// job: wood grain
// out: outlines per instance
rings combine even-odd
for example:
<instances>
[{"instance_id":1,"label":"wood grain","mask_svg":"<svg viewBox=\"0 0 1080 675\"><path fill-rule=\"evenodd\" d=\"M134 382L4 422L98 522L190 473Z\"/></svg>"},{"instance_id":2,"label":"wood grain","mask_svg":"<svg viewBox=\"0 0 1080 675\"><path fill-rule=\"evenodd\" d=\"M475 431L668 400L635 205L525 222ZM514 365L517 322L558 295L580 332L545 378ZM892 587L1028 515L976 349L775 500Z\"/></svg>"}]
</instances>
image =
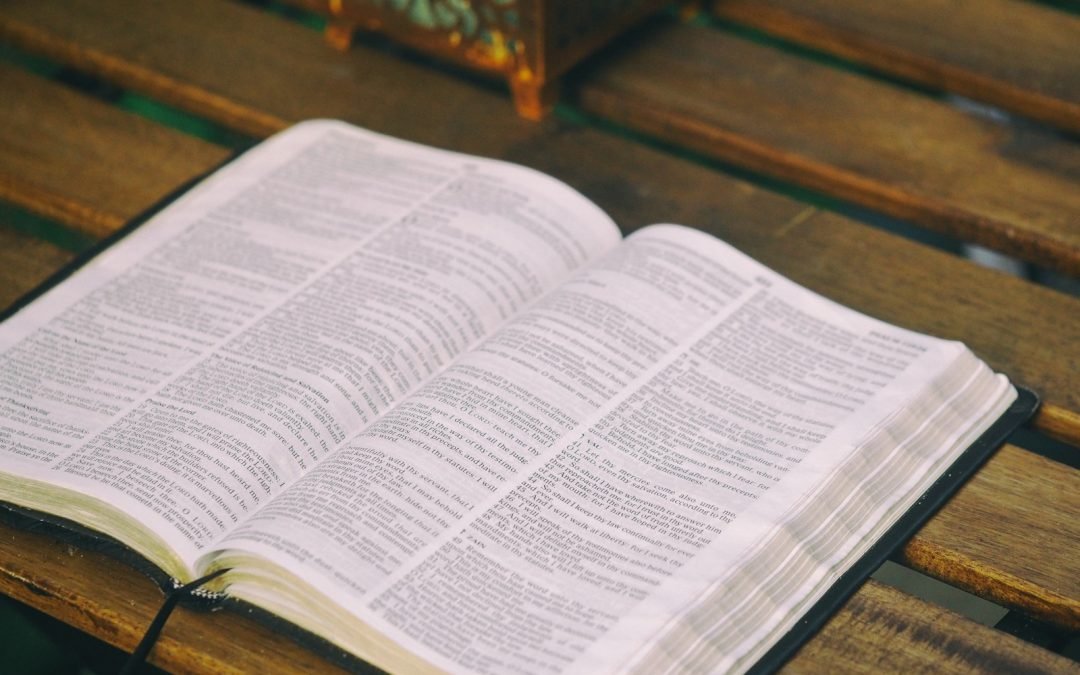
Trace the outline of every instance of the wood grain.
<instances>
[{"instance_id":1,"label":"wood grain","mask_svg":"<svg viewBox=\"0 0 1080 675\"><path fill-rule=\"evenodd\" d=\"M858 0L715 0L713 7L718 16L845 58L898 77L994 105L1077 133L1080 129L1080 17L1024 0L893 0L889 2L866 2Z\"/></svg>"},{"instance_id":2,"label":"wood grain","mask_svg":"<svg viewBox=\"0 0 1080 675\"><path fill-rule=\"evenodd\" d=\"M1039 648L977 624L873 582L868 582L787 667L792 672L835 672L836 668L881 672L882 668L899 672L968 672L972 671L1019 672L1066 672L1069 662ZM50 533L21 530L0 522L0 592L38 608L124 650L132 650L164 596L148 578L105 555L71 545ZM231 610L209 612L181 607L172 615L150 660L156 665L176 673L219 672L342 672L335 666L290 640Z\"/></svg>"},{"instance_id":3,"label":"wood grain","mask_svg":"<svg viewBox=\"0 0 1080 675\"><path fill-rule=\"evenodd\" d=\"M1032 646L1013 637L964 619L944 609L924 603L895 589L869 580L858 593L830 621L815 638L807 643L782 671L788 673L862 673L869 675L885 673L1077 673L1080 669L1075 662L1044 651L1032 652ZM995 645L992 654L986 651L986 640Z\"/></svg>"},{"instance_id":4,"label":"wood grain","mask_svg":"<svg viewBox=\"0 0 1080 675\"><path fill-rule=\"evenodd\" d=\"M1080 537L1080 472L1008 444L1000 450L905 547L902 558L911 567L935 577L946 577L949 583L982 597L993 597L998 603L1072 630L1080 630L1080 560L1074 545Z\"/></svg>"},{"instance_id":5,"label":"wood grain","mask_svg":"<svg viewBox=\"0 0 1080 675\"><path fill-rule=\"evenodd\" d=\"M1080 274L1080 146L1043 131L1011 126L963 112L939 101L881 82L833 68L716 30L688 25L667 25L647 35L616 57L600 64L582 84L578 97L583 108L601 117L728 162L805 186L1072 275Z\"/></svg>"},{"instance_id":6,"label":"wood grain","mask_svg":"<svg viewBox=\"0 0 1080 675\"><path fill-rule=\"evenodd\" d=\"M28 292L47 279L49 275L70 261L74 255L46 242L11 228L5 223L0 225L0 313L24 294Z\"/></svg>"},{"instance_id":7,"label":"wood grain","mask_svg":"<svg viewBox=\"0 0 1080 675\"><path fill-rule=\"evenodd\" d=\"M0 89L19 94L8 98L0 108L0 197L100 238L113 231L180 184L220 163L228 155L227 151L87 97L0 62Z\"/></svg>"},{"instance_id":8,"label":"wood grain","mask_svg":"<svg viewBox=\"0 0 1080 675\"><path fill-rule=\"evenodd\" d=\"M582 190L610 213L627 231L649 222L673 220L709 230L812 289L891 322L965 342L994 367L1039 392L1045 403L1035 425L1062 440L1080 445L1080 322L1065 320L1080 315L1080 301L986 270L945 255L731 180L714 171L597 132L554 121L533 125L507 113L503 95L363 46L343 55L324 48L315 32L249 7L210 0L159 3L136 0L48 2L12 0L0 6L0 36L35 52L167 100L236 129L268 133L292 121L313 117L338 117L375 130L450 149L504 158L547 171Z\"/></svg>"}]
</instances>

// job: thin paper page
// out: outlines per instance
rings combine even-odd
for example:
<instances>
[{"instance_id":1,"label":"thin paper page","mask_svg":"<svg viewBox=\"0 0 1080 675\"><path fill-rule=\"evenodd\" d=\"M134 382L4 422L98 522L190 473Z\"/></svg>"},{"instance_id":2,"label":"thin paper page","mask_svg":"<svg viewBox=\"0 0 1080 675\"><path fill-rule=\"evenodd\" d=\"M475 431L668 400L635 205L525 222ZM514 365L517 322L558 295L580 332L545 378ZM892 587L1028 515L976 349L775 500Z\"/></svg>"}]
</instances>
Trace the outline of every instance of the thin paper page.
<instances>
[{"instance_id":1,"label":"thin paper page","mask_svg":"<svg viewBox=\"0 0 1080 675\"><path fill-rule=\"evenodd\" d=\"M370 590L505 485L532 471L538 456L665 355L684 334L740 298L752 283L681 244L643 234L633 237L518 316L354 440L221 543L219 548L258 554L286 568L344 603L351 594L356 603Z\"/></svg>"},{"instance_id":2,"label":"thin paper page","mask_svg":"<svg viewBox=\"0 0 1080 675\"><path fill-rule=\"evenodd\" d=\"M434 150L328 121L301 124L246 154L0 327L0 384L4 417L0 448L8 471L77 489L120 507L157 531L190 561L202 550L521 307L619 240L616 228L594 205L553 179L512 165Z\"/></svg>"},{"instance_id":3,"label":"thin paper page","mask_svg":"<svg viewBox=\"0 0 1080 675\"><path fill-rule=\"evenodd\" d=\"M683 610L747 555L791 512L821 520L821 512L797 508L827 483L846 488L844 467L853 447L936 377L943 378L942 391L962 391L988 383L959 366L962 346L890 327L824 300L755 265L747 271L741 256L686 230L661 232L697 251L712 250L746 275L752 286L717 318L704 323L669 354L591 416L580 431L566 436L531 464L536 468L508 484L414 563L382 585L370 605L378 618L364 617L440 667L458 671L595 672L619 666L661 634L668 619ZM857 536L852 528L829 534L819 553L827 560ZM904 477L922 475L942 458L916 456L900 467ZM883 508L903 481L888 483L889 475L866 474L887 481L872 493L883 501L864 508ZM792 605L818 577L812 562L789 592ZM933 396L934 410L963 417L970 409L955 411ZM747 636L736 643L740 655L756 644ZM986 408L988 399L971 396L966 406ZM956 445L927 443L919 451ZM660 667L667 653L650 665ZM870 461L864 472L881 466Z\"/></svg>"}]
</instances>

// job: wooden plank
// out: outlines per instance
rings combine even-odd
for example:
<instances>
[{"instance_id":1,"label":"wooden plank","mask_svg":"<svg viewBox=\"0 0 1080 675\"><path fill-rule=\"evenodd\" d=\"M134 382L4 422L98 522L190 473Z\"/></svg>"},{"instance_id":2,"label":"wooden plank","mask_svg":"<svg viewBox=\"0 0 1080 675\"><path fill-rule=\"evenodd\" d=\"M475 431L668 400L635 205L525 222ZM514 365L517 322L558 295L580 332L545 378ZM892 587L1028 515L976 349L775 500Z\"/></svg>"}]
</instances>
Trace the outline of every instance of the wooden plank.
<instances>
[{"instance_id":1,"label":"wooden plank","mask_svg":"<svg viewBox=\"0 0 1080 675\"><path fill-rule=\"evenodd\" d=\"M1077 132L1080 127L1080 17L1022 0L982 0L962 2L947 0L893 0L889 2L866 2L859 0L715 0L713 7L716 15L936 89L950 91Z\"/></svg>"},{"instance_id":2,"label":"wooden plank","mask_svg":"<svg viewBox=\"0 0 1080 675\"><path fill-rule=\"evenodd\" d=\"M6 64L0 63L0 90L19 93L9 97L0 108L0 197L97 237L110 233L183 182L224 161L227 150L199 141L44 80Z\"/></svg>"},{"instance_id":3,"label":"wooden plank","mask_svg":"<svg viewBox=\"0 0 1080 675\"><path fill-rule=\"evenodd\" d=\"M668 25L647 36L596 70L580 87L580 105L596 115L735 164L839 197L1071 275L1080 274L1080 145L1031 128L1016 128L960 111L948 105L907 90L836 69L710 28Z\"/></svg>"},{"instance_id":4,"label":"wooden plank","mask_svg":"<svg viewBox=\"0 0 1080 675\"><path fill-rule=\"evenodd\" d=\"M293 121L310 117L338 117L375 130L446 148L509 159L547 171L577 186L612 213L627 231L651 221L675 220L707 228L812 289L898 324L965 341L993 366L1038 391L1045 401L1035 426L1061 439L1080 445L1080 392L1075 385L1080 362L1080 325L1061 319L1080 315L1077 300L989 272L837 218L831 218L685 162L556 121L533 125L507 113L504 97L372 49L356 48L344 55L325 48L315 32L246 6L205 0L157 4L138 0L47 2L12 0L0 6L0 35L22 47L161 98L236 129L266 134ZM799 237L785 237L798 223ZM1066 189L1053 198L1069 199Z\"/></svg>"},{"instance_id":5,"label":"wooden plank","mask_svg":"<svg viewBox=\"0 0 1080 675\"><path fill-rule=\"evenodd\" d=\"M835 672L835 668L864 670L872 666L900 672L1018 671L1065 672L1070 662L1039 648L977 624L870 581L788 665L792 672ZM0 522L0 591L128 651L132 650L164 596L151 581L128 566L102 554L72 545L45 532L30 532ZM151 658L151 662L172 672L341 672L338 668L288 639L231 610L210 613L182 607L171 617Z\"/></svg>"},{"instance_id":6,"label":"wooden plank","mask_svg":"<svg viewBox=\"0 0 1080 675\"><path fill-rule=\"evenodd\" d=\"M498 97L422 70L442 87L474 92L474 96L457 93L455 114L467 114L487 131L478 144L566 179L607 208L628 229L667 218L701 225L812 287L884 318L966 341L990 361L1026 383L1036 379L1039 390L1053 392L1059 409L1062 401L1075 408L1074 373L1060 364L1075 363L1080 343L1080 328L1059 318L1074 315L1080 304L1071 298L955 260L950 257L765 192L672 157L595 132L556 124L518 127L504 109L485 106ZM269 51L237 54L252 70L229 71L240 80L259 79L278 51L294 57L299 51L288 40L312 40L312 34L246 8L238 8L248 13L243 24L263 33L263 21L280 30ZM428 89L408 90L384 103L342 85L307 103L309 116L320 115L324 105L335 108L345 101L367 101L348 116L366 125L369 106L375 123L404 124L400 117L381 117L379 105L419 105ZM436 136L435 143L453 147L460 129L430 110L418 135ZM1000 559L1011 555L1009 549L980 551L960 574L998 575ZM234 107L274 111L293 99L288 88L278 86ZM344 66L335 54L326 71L307 65L306 76L318 86L339 75ZM192 72L183 86L202 87L222 69L208 73ZM413 67L391 59L380 78L386 80ZM166 38L153 34L156 24L146 23L140 42L153 45ZM213 22L220 18L212 6L191 9ZM1040 501L1042 479L1032 482L1031 501ZM374 60L365 52L348 57L368 65ZM1067 582L1047 586L1051 600ZM71 18L84 28L94 22L77 14ZM175 36L175 45L195 43L193 39ZM169 63L185 61L186 53L174 53ZM107 38L96 48L107 55ZM490 125L484 115L494 115Z\"/></svg>"},{"instance_id":7,"label":"wooden plank","mask_svg":"<svg viewBox=\"0 0 1080 675\"><path fill-rule=\"evenodd\" d=\"M0 311L47 279L52 273L70 261L75 255L57 247L11 228L4 222L0 227Z\"/></svg>"},{"instance_id":8,"label":"wooden plank","mask_svg":"<svg viewBox=\"0 0 1080 675\"><path fill-rule=\"evenodd\" d=\"M794 658L782 671L788 673L862 673L869 675L884 673L1075 673L1080 669L1074 661L1044 651L1032 652L1032 646L1014 637L964 619L944 609L923 602L885 585L869 581ZM993 653L987 651L986 644L994 644Z\"/></svg>"},{"instance_id":9,"label":"wooden plank","mask_svg":"<svg viewBox=\"0 0 1080 675\"><path fill-rule=\"evenodd\" d=\"M909 566L935 577L946 577L949 583L983 597L993 597L999 604L1022 610L1042 620L1080 631L1080 556L1076 555L1075 544L1080 538L1080 472L1013 446L1004 446L905 547L903 557Z\"/></svg>"}]
</instances>

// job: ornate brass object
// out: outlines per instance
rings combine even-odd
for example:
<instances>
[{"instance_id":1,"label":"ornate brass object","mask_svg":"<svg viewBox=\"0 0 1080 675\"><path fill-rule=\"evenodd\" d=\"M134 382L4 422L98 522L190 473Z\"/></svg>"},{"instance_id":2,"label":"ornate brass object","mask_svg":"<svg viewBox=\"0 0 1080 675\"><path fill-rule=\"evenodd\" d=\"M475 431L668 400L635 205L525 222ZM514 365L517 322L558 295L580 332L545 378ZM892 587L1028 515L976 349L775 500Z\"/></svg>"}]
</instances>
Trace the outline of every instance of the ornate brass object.
<instances>
[{"instance_id":1,"label":"ornate brass object","mask_svg":"<svg viewBox=\"0 0 1080 675\"><path fill-rule=\"evenodd\" d=\"M499 74L508 79L518 114L529 119L541 119L551 110L558 98L558 78L574 65L649 13L666 4L663 0L289 0L294 4L329 16L326 38L336 49L348 49L356 29L376 31L417 49L477 70Z\"/></svg>"}]
</instances>

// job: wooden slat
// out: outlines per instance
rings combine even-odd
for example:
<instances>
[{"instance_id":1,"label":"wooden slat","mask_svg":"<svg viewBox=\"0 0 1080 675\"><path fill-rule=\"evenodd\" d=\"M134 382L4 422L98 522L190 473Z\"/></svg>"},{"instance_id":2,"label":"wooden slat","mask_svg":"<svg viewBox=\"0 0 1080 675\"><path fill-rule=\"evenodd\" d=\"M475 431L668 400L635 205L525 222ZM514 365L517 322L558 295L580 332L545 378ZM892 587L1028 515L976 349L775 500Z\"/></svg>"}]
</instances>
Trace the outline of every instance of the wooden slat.
<instances>
[{"instance_id":1,"label":"wooden slat","mask_svg":"<svg viewBox=\"0 0 1080 675\"><path fill-rule=\"evenodd\" d=\"M1080 23L1080 17L1024 0L891 0L887 2L867 2L863 0L715 0L714 11L718 16L789 39L936 89L947 90L1070 130L1080 131Z\"/></svg>"},{"instance_id":2,"label":"wooden slat","mask_svg":"<svg viewBox=\"0 0 1080 675\"><path fill-rule=\"evenodd\" d=\"M629 228L666 218L702 225L808 285L888 319L970 342L994 364L1026 382L1037 380L1040 388L1075 407L1074 372L1061 364L1076 363L1080 328L1061 322L1061 316L1073 316L1080 305L1071 298L981 269L894 237L739 183L697 166L598 133L559 125L517 126L496 97L441 76L365 52L342 57L321 50L315 53L325 66L300 63L306 78L317 88L348 73L349 64L362 64L370 79L386 81L413 74L420 78L417 89L404 89L384 100L342 84L307 102L308 110L296 110L291 90L282 87L266 88L256 97L235 102L233 110L251 109L266 117L290 105L299 116L313 116L357 102L346 117L375 128L409 124L382 107L419 106L429 91L454 90L455 114L464 114L487 131L475 144L567 179L595 199ZM243 24L275 39L252 43L269 45L235 55L243 65L229 71L238 81L260 80L279 52L296 58L313 34L243 7L197 4L189 10L215 25L233 11L243 12ZM971 553L956 577L1006 577L1013 572L1000 561L1014 555L1010 549L990 547ZM459 130L450 113L427 111L424 127L397 132L453 147ZM1055 600L1070 578L1040 583L1059 615L1069 615L1075 595ZM206 90L221 68L205 73L193 70L183 84L190 90ZM142 24L140 42L154 45L166 39L151 23ZM1042 485L1054 478L1035 475L1026 499L1040 501ZM124 61L106 50L111 43L104 37L95 45L101 55L109 54L115 73ZM80 16L76 10L71 18L81 28L94 25L93 12ZM178 46L196 42L191 36L177 35L170 38ZM974 531L995 526L996 521L970 524ZM168 63L184 62L187 54L174 52ZM168 11L157 16L167 27L171 23ZM1065 522L1063 532L1070 533L1076 524ZM125 17L137 7L119 8ZM932 544L948 548L948 540ZM10 19L0 10L0 22Z\"/></svg>"},{"instance_id":3,"label":"wooden slat","mask_svg":"<svg viewBox=\"0 0 1080 675\"><path fill-rule=\"evenodd\" d=\"M73 254L29 235L12 229L5 223L0 223L0 313L20 297L47 279L49 275L74 258Z\"/></svg>"},{"instance_id":4,"label":"wooden slat","mask_svg":"<svg viewBox=\"0 0 1080 675\"><path fill-rule=\"evenodd\" d=\"M1080 274L1080 146L1035 129L1015 128L962 112L946 104L904 89L829 67L713 29L684 25L662 27L598 68L581 86L580 102L589 112L718 158L867 206L1071 275Z\"/></svg>"},{"instance_id":5,"label":"wooden slat","mask_svg":"<svg viewBox=\"0 0 1080 675\"><path fill-rule=\"evenodd\" d=\"M837 669L907 672L1067 672L1069 661L870 581L788 665L790 672L833 672ZM46 533L26 531L0 523L0 591L128 651L133 649L163 597L154 584L133 569L102 554L76 547ZM285 638L231 610L212 613L180 607L170 619L150 661L172 672L340 672L336 667Z\"/></svg>"},{"instance_id":6,"label":"wooden slat","mask_svg":"<svg viewBox=\"0 0 1080 675\"><path fill-rule=\"evenodd\" d=\"M0 109L0 197L96 236L108 234L186 180L220 163L228 154L224 149L200 142L131 114L117 114L114 108L38 78L9 65L0 63L0 90L18 93L7 97ZM74 118L79 124L67 123Z\"/></svg>"},{"instance_id":7,"label":"wooden slat","mask_svg":"<svg viewBox=\"0 0 1080 675\"><path fill-rule=\"evenodd\" d=\"M946 610L927 604L887 586L869 581L796 656L782 671L789 673L863 673L870 675L886 673L1077 673L1080 669L1074 661L1043 651L1033 652L1032 646L1013 637L964 619ZM993 652L987 652L987 644L994 644Z\"/></svg>"},{"instance_id":8,"label":"wooden slat","mask_svg":"<svg viewBox=\"0 0 1080 675\"><path fill-rule=\"evenodd\" d=\"M628 230L652 221L675 220L709 229L796 280L863 311L909 327L965 341L996 368L1038 391L1045 401L1035 425L1058 438L1080 444L1080 391L1075 385L1080 362L1080 325L1062 319L1080 315L1078 301L986 271L837 218L832 218L656 152L553 121L537 125L506 115L505 98L374 50L357 48L345 55L326 49L314 32L247 7L208 0L155 4L138 0L47 2L11 0L0 6L0 35L27 49L146 92L240 130L266 134L298 119L335 116L379 131L438 146L508 159L546 170L584 190ZM798 225L799 237L784 236Z\"/></svg>"},{"instance_id":9,"label":"wooden slat","mask_svg":"<svg viewBox=\"0 0 1080 675\"><path fill-rule=\"evenodd\" d=\"M904 560L909 566L936 577L946 577L949 583L1012 608L1018 608L1045 621L1080 631L1080 559L1075 548L1080 536L1080 472L1013 446L1004 446L904 548Z\"/></svg>"}]
</instances>

